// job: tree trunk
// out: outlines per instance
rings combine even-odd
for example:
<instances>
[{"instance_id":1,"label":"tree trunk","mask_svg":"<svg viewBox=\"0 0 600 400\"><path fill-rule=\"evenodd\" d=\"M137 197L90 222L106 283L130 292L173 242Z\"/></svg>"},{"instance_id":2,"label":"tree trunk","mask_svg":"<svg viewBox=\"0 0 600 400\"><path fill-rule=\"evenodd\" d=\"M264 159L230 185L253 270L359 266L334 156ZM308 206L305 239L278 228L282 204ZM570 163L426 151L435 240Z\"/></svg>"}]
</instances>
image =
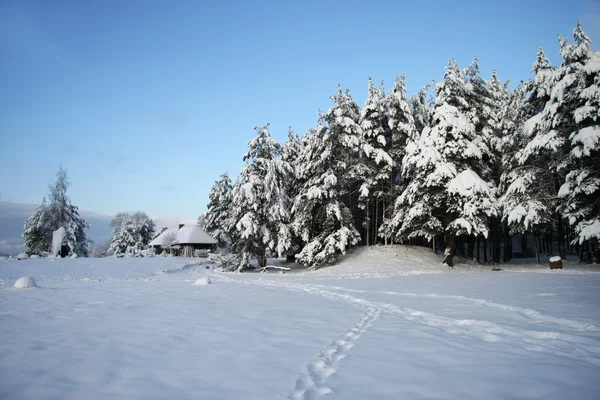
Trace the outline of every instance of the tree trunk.
<instances>
[{"instance_id":1,"label":"tree trunk","mask_svg":"<svg viewBox=\"0 0 600 400\"><path fill-rule=\"evenodd\" d=\"M471 234L468 238L468 257L471 261L474 257L474 238Z\"/></svg>"},{"instance_id":2,"label":"tree trunk","mask_svg":"<svg viewBox=\"0 0 600 400\"><path fill-rule=\"evenodd\" d=\"M265 268L267 264L267 262L266 249L262 249L259 251L258 260L258 267L261 268Z\"/></svg>"},{"instance_id":3,"label":"tree trunk","mask_svg":"<svg viewBox=\"0 0 600 400\"><path fill-rule=\"evenodd\" d=\"M455 254L456 250L455 243L455 236L452 234L448 233L447 235L446 233L446 247L444 253L443 265L444 264L445 264L449 267L453 267L453 258Z\"/></svg>"},{"instance_id":4,"label":"tree trunk","mask_svg":"<svg viewBox=\"0 0 600 400\"><path fill-rule=\"evenodd\" d=\"M370 244L369 238L370 234L370 221L369 214L370 204L370 200L367 204L366 209L366 218L365 222L366 222L365 226L366 232L366 246L369 246Z\"/></svg>"},{"instance_id":5,"label":"tree trunk","mask_svg":"<svg viewBox=\"0 0 600 400\"><path fill-rule=\"evenodd\" d=\"M476 239L477 254L476 259L477 257L477 263L480 263L480 238L478 235Z\"/></svg>"},{"instance_id":6,"label":"tree trunk","mask_svg":"<svg viewBox=\"0 0 600 400\"><path fill-rule=\"evenodd\" d=\"M385 223L386 219L386 214L385 199L383 199L382 204L383 212L382 225ZM388 238L387 234L384 234L384 244L387 248L388 242Z\"/></svg>"},{"instance_id":7,"label":"tree trunk","mask_svg":"<svg viewBox=\"0 0 600 400\"><path fill-rule=\"evenodd\" d=\"M509 261L511 252L511 237L505 230L503 226L504 235L503 234L504 238L503 259L504 264L505 263Z\"/></svg>"},{"instance_id":8,"label":"tree trunk","mask_svg":"<svg viewBox=\"0 0 600 400\"><path fill-rule=\"evenodd\" d=\"M565 236L564 225L562 220L557 214L557 220L556 224L557 230L557 237L559 256L560 254L561 259L566 259L565 240Z\"/></svg>"},{"instance_id":9,"label":"tree trunk","mask_svg":"<svg viewBox=\"0 0 600 400\"><path fill-rule=\"evenodd\" d=\"M534 249L535 253L536 261L539 266L540 262L540 259L538 246L539 244L539 239L538 237L536 241L535 235L534 238Z\"/></svg>"},{"instance_id":10,"label":"tree trunk","mask_svg":"<svg viewBox=\"0 0 600 400\"><path fill-rule=\"evenodd\" d=\"M377 198L375 203L375 221L373 235L373 244L376 245L377 243L377 235L376 233L378 229L379 217L379 198Z\"/></svg>"},{"instance_id":11,"label":"tree trunk","mask_svg":"<svg viewBox=\"0 0 600 400\"><path fill-rule=\"evenodd\" d=\"M487 238L484 238L483 245L483 262L486 263L487 263L487 258L488 254L487 247L487 242L488 242Z\"/></svg>"},{"instance_id":12,"label":"tree trunk","mask_svg":"<svg viewBox=\"0 0 600 400\"><path fill-rule=\"evenodd\" d=\"M493 261L496 263L500 263L500 257L501 239L502 227L498 218L492 218L493 226Z\"/></svg>"},{"instance_id":13,"label":"tree trunk","mask_svg":"<svg viewBox=\"0 0 600 400\"><path fill-rule=\"evenodd\" d=\"M596 264L600 263L600 246L596 243L594 243L592 249L593 249L594 259L594 263L596 263Z\"/></svg>"}]
</instances>

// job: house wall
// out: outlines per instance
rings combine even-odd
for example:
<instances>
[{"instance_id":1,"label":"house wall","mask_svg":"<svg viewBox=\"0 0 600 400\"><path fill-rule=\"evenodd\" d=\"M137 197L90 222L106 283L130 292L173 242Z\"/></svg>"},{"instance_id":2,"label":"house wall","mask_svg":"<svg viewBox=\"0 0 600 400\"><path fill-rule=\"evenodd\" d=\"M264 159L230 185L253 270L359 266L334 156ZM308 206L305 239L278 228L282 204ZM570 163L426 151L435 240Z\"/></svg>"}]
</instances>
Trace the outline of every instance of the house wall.
<instances>
[{"instance_id":1,"label":"house wall","mask_svg":"<svg viewBox=\"0 0 600 400\"><path fill-rule=\"evenodd\" d=\"M168 253L172 254L175 256L182 256L183 252L183 246L191 246L194 250L201 249L205 249L213 251L217 250L216 249L216 245L202 243L204 244L180 244L180 249L163 249L161 246L154 246L156 255L161 254L164 250Z\"/></svg>"}]
</instances>

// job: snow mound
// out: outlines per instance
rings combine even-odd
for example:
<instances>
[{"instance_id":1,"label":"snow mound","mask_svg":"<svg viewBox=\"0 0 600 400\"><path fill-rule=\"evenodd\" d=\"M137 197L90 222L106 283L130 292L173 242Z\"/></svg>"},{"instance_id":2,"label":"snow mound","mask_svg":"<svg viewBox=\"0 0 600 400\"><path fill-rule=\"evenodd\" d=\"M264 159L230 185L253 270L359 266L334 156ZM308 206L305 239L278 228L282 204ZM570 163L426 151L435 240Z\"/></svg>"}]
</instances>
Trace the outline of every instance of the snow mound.
<instances>
[{"instance_id":1,"label":"snow mound","mask_svg":"<svg viewBox=\"0 0 600 400\"><path fill-rule=\"evenodd\" d=\"M442 255L434 254L432 250L427 248L405 245L376 245L367 247L363 246L351 249L346 256L340 258L339 262L333 266L321 268L311 274L351 278L400 276L441 273L448 272L448 268L442 265Z\"/></svg>"},{"instance_id":2,"label":"snow mound","mask_svg":"<svg viewBox=\"0 0 600 400\"><path fill-rule=\"evenodd\" d=\"M554 256L549 259L550 262L557 262L562 260L560 256Z\"/></svg>"},{"instance_id":3,"label":"snow mound","mask_svg":"<svg viewBox=\"0 0 600 400\"><path fill-rule=\"evenodd\" d=\"M19 254L18 254L16 258L18 259L16 260L22 260L27 259L30 257L25 253L21 253Z\"/></svg>"},{"instance_id":4,"label":"snow mound","mask_svg":"<svg viewBox=\"0 0 600 400\"><path fill-rule=\"evenodd\" d=\"M0 256L0 261L4 261L8 260L8 257L4 256Z\"/></svg>"},{"instance_id":5,"label":"snow mound","mask_svg":"<svg viewBox=\"0 0 600 400\"><path fill-rule=\"evenodd\" d=\"M199 286L202 285L206 285L211 284L211 281L209 277L207 276L199 278L192 284L195 285Z\"/></svg>"},{"instance_id":6,"label":"snow mound","mask_svg":"<svg viewBox=\"0 0 600 400\"><path fill-rule=\"evenodd\" d=\"M18 279L15 283L13 287L13 288L18 289L23 289L35 287L37 286L35 281L32 277L26 276Z\"/></svg>"},{"instance_id":7,"label":"snow mound","mask_svg":"<svg viewBox=\"0 0 600 400\"><path fill-rule=\"evenodd\" d=\"M34 254L29 257L32 259L38 259L41 257L38 255Z\"/></svg>"},{"instance_id":8,"label":"snow mound","mask_svg":"<svg viewBox=\"0 0 600 400\"><path fill-rule=\"evenodd\" d=\"M71 257L73 259L79 258L78 257L78 256L75 252Z\"/></svg>"}]
</instances>

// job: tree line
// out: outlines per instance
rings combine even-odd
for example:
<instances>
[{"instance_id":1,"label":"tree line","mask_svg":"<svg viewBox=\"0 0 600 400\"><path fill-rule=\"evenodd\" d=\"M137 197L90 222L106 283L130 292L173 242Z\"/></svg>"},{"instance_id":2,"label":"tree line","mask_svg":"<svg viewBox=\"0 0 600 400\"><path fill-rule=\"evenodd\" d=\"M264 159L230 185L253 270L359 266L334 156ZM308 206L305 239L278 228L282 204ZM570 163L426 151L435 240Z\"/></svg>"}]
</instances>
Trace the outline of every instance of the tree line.
<instances>
[{"instance_id":1,"label":"tree line","mask_svg":"<svg viewBox=\"0 0 600 400\"><path fill-rule=\"evenodd\" d=\"M327 112L319 112L316 126L301 137L290 129L286 143L281 144L270 137L269 126L255 127L256 137L249 142L244 167L233 182L226 172L213 185L205 218L206 230L235 255L226 263L230 270L248 269L251 257L256 257L261 268L269 255L295 254L297 261L312 268L332 263L351 246L396 243L427 245L444 252L444 263L452 267L455 253L484 262L508 261L512 256L512 242L517 235L524 244L532 243L539 263L540 251L556 251L565 259L567 251L578 251L582 259L591 253L600 261L600 52L590 51L591 42L578 22L572 43L559 36L561 65L552 66L541 48L532 67L533 79L521 83L514 89L499 80L495 70L489 79L481 78L477 58L464 69L450 58L442 81L434 85L435 98L429 98L430 84L408 99L404 75L397 78L390 92L369 80L368 98L361 108L341 86L331 98L333 105Z\"/></svg>"}]
</instances>

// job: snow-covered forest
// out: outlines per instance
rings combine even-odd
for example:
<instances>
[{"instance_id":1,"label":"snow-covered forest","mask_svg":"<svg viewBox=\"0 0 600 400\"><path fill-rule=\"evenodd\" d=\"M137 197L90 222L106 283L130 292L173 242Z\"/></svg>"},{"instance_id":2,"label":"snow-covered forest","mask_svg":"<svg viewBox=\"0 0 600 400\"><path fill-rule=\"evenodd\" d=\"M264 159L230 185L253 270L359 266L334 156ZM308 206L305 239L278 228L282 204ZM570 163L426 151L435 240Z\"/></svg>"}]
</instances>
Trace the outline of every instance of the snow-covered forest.
<instances>
[{"instance_id":1,"label":"snow-covered forest","mask_svg":"<svg viewBox=\"0 0 600 400\"><path fill-rule=\"evenodd\" d=\"M228 266L235 271L248 267L250 258L256 256L263 267L268 255L296 254L296 261L313 268L332 263L351 246L396 243L420 244L444 252L444 263L452 267L455 254L485 262L506 262L513 256L512 239L519 238L538 258L541 251L566 257L567 252L578 253L583 260L593 255L600 261L600 52L590 51L590 40L578 22L571 41L559 36L561 65L551 65L541 48L532 58L532 79L513 88L499 80L495 71L490 78L481 77L477 58L464 68L451 58L446 67L443 80L408 98L404 75L398 77L389 91L369 80L368 98L362 107L354 101L349 92L338 87L329 110L319 113L315 127L301 137L290 130L287 143L279 144L270 136L269 125L255 128L257 133L243 158L246 164L235 180L224 173L213 185L205 221L207 231L237 255Z\"/></svg>"}]
</instances>

